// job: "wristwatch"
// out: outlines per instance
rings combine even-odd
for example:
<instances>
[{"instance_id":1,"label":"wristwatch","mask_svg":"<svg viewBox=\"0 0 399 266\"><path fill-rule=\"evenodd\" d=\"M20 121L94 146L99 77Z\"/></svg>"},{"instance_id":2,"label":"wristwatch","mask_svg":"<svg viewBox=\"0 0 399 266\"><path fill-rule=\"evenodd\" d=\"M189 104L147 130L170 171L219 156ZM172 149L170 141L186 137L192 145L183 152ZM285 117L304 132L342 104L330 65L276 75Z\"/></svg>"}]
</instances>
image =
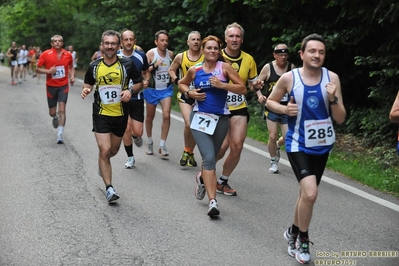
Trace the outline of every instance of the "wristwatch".
<instances>
[{"instance_id":1,"label":"wristwatch","mask_svg":"<svg viewBox=\"0 0 399 266\"><path fill-rule=\"evenodd\" d=\"M336 95L333 101L329 101L330 106L331 105L334 105L338 103L338 99Z\"/></svg>"}]
</instances>

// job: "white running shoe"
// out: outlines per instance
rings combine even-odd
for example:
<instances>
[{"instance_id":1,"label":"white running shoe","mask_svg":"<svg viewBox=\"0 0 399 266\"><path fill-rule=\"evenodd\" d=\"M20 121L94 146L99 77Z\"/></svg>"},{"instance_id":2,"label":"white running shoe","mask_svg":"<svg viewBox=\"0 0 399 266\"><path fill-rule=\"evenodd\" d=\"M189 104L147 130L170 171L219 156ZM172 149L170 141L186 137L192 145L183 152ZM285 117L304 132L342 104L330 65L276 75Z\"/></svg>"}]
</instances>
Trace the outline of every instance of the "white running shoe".
<instances>
[{"instance_id":1,"label":"white running shoe","mask_svg":"<svg viewBox=\"0 0 399 266\"><path fill-rule=\"evenodd\" d=\"M134 167L135 165L135 159L133 155L132 157L128 157L127 161L125 165L126 170L127 169L130 169Z\"/></svg>"},{"instance_id":2,"label":"white running shoe","mask_svg":"<svg viewBox=\"0 0 399 266\"><path fill-rule=\"evenodd\" d=\"M296 252L297 252L295 244L297 236L297 235L292 234L289 232L289 228L283 233L284 238L288 244L288 252L289 256L294 257L295 257Z\"/></svg>"},{"instance_id":3,"label":"white running shoe","mask_svg":"<svg viewBox=\"0 0 399 266\"><path fill-rule=\"evenodd\" d=\"M62 134L57 134L57 144L63 144L64 142Z\"/></svg>"},{"instance_id":4,"label":"white running shoe","mask_svg":"<svg viewBox=\"0 0 399 266\"><path fill-rule=\"evenodd\" d=\"M133 138L133 140L136 146L138 147L142 147L143 143L143 141L142 137L136 137L138 138Z\"/></svg>"},{"instance_id":5,"label":"white running shoe","mask_svg":"<svg viewBox=\"0 0 399 266\"><path fill-rule=\"evenodd\" d=\"M279 171L278 167L278 163L276 161L272 160L271 161L269 171L270 173L277 174Z\"/></svg>"},{"instance_id":6,"label":"white running shoe","mask_svg":"<svg viewBox=\"0 0 399 266\"><path fill-rule=\"evenodd\" d=\"M109 187L107 190L106 195L106 197L109 203L110 203L117 200L118 198L119 200L119 196L116 192L113 187Z\"/></svg>"},{"instance_id":7,"label":"white running shoe","mask_svg":"<svg viewBox=\"0 0 399 266\"><path fill-rule=\"evenodd\" d=\"M153 149L153 143L147 143L147 147L146 152L147 155L153 155L154 154Z\"/></svg>"},{"instance_id":8,"label":"white running shoe","mask_svg":"<svg viewBox=\"0 0 399 266\"><path fill-rule=\"evenodd\" d=\"M311 257L309 247L310 242L312 245L313 243L306 238L302 238L302 240L298 235L296 242L296 247L297 251L296 252L295 257L298 262L302 264L307 264L311 262Z\"/></svg>"},{"instance_id":9,"label":"white running shoe","mask_svg":"<svg viewBox=\"0 0 399 266\"><path fill-rule=\"evenodd\" d=\"M167 151L166 146L161 146L158 151L160 155L164 157L169 156L169 153Z\"/></svg>"},{"instance_id":10,"label":"white running shoe","mask_svg":"<svg viewBox=\"0 0 399 266\"><path fill-rule=\"evenodd\" d=\"M220 213L216 199L211 199L209 203L209 207L207 215L211 217L211 218L219 215Z\"/></svg>"},{"instance_id":11,"label":"white running shoe","mask_svg":"<svg viewBox=\"0 0 399 266\"><path fill-rule=\"evenodd\" d=\"M205 197L205 187L202 181L201 180L201 171L200 171L196 174L196 178L197 186L195 187L195 191L194 191L196 199L201 200Z\"/></svg>"}]
</instances>

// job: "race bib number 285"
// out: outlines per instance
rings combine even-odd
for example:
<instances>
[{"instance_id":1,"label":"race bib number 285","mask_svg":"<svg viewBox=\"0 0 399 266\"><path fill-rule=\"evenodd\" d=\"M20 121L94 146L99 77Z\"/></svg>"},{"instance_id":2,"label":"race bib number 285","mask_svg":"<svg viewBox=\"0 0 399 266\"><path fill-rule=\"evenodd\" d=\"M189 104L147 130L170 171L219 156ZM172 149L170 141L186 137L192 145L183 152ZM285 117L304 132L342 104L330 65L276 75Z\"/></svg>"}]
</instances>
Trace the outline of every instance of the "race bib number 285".
<instances>
[{"instance_id":1,"label":"race bib number 285","mask_svg":"<svg viewBox=\"0 0 399 266\"><path fill-rule=\"evenodd\" d=\"M306 120L304 124L305 128L305 147L325 146L332 145L335 141L335 134L331 118L320 120Z\"/></svg>"}]
</instances>

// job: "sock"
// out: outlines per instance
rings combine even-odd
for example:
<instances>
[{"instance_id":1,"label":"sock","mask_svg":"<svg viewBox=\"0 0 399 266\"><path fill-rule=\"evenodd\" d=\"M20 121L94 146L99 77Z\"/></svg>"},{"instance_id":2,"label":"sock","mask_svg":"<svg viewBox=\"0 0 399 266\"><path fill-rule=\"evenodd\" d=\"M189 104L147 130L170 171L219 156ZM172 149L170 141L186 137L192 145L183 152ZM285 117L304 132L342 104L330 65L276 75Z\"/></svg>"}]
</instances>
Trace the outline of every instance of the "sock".
<instances>
[{"instance_id":1,"label":"sock","mask_svg":"<svg viewBox=\"0 0 399 266\"><path fill-rule=\"evenodd\" d=\"M308 231L305 232L299 231L299 236L301 239L304 238L308 239L309 238L308 235Z\"/></svg>"},{"instance_id":2,"label":"sock","mask_svg":"<svg viewBox=\"0 0 399 266\"><path fill-rule=\"evenodd\" d=\"M109 187L114 187L110 184L108 185L106 185L106 189L107 191Z\"/></svg>"},{"instance_id":3,"label":"sock","mask_svg":"<svg viewBox=\"0 0 399 266\"><path fill-rule=\"evenodd\" d=\"M147 140L147 144L152 144L153 142L152 137L149 137Z\"/></svg>"},{"instance_id":4,"label":"sock","mask_svg":"<svg viewBox=\"0 0 399 266\"><path fill-rule=\"evenodd\" d=\"M190 154L193 154L192 150L189 148L185 147L184 150L186 152Z\"/></svg>"},{"instance_id":5,"label":"sock","mask_svg":"<svg viewBox=\"0 0 399 266\"><path fill-rule=\"evenodd\" d=\"M58 133L59 135L63 134L64 128L64 126L58 126Z\"/></svg>"},{"instance_id":6,"label":"sock","mask_svg":"<svg viewBox=\"0 0 399 266\"><path fill-rule=\"evenodd\" d=\"M290 234L298 235L299 233L299 227L298 227L295 225L293 223L289 230Z\"/></svg>"},{"instance_id":7,"label":"sock","mask_svg":"<svg viewBox=\"0 0 399 266\"><path fill-rule=\"evenodd\" d=\"M125 144L124 148L125 146L125 150L126 152L128 157L132 157L133 155L133 145L126 146Z\"/></svg>"},{"instance_id":8,"label":"sock","mask_svg":"<svg viewBox=\"0 0 399 266\"><path fill-rule=\"evenodd\" d=\"M221 184L224 182L227 182L229 177L224 175L221 175L219 178L218 183Z\"/></svg>"},{"instance_id":9,"label":"sock","mask_svg":"<svg viewBox=\"0 0 399 266\"><path fill-rule=\"evenodd\" d=\"M160 143L161 148L163 146L165 146L166 140L162 140L161 138Z\"/></svg>"}]
</instances>

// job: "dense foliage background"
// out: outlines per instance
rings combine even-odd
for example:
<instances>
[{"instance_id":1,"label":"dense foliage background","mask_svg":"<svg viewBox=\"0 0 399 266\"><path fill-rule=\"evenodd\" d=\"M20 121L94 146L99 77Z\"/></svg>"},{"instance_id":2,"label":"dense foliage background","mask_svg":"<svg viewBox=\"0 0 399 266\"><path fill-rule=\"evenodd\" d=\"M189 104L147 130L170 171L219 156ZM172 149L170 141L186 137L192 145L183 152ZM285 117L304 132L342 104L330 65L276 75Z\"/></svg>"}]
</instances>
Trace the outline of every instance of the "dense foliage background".
<instances>
[{"instance_id":1,"label":"dense foliage background","mask_svg":"<svg viewBox=\"0 0 399 266\"><path fill-rule=\"evenodd\" d=\"M171 0L167 1L153 0L103 0L46 0L0 0L0 49L7 50L12 40L28 46L35 45L47 49L50 45L50 37L55 34L62 34L66 45L72 44L79 55L79 67L85 69L93 53L97 50L102 32L107 29L121 30L125 28L135 30L138 44L147 50L153 47L154 34L157 30L166 29L170 34L170 49L177 53L186 49L185 41L190 30L198 30L204 36L211 34L224 38L224 30L227 25L235 21L241 24L245 30L243 49L253 55L260 71L265 63L272 60L272 46L279 42L288 43L291 48L290 60L297 65L301 64L298 53L301 40L307 35L315 32L324 36L328 40L327 67L340 75L348 118L344 126L337 127L341 133L352 134L363 141L362 145L369 147L384 145L390 145L389 153L394 152L395 134L397 127L389 122L388 113L398 90L399 24L399 2L392 0L303 0L299 1L285 0ZM252 99L253 113L259 112L259 105Z\"/></svg>"}]
</instances>

